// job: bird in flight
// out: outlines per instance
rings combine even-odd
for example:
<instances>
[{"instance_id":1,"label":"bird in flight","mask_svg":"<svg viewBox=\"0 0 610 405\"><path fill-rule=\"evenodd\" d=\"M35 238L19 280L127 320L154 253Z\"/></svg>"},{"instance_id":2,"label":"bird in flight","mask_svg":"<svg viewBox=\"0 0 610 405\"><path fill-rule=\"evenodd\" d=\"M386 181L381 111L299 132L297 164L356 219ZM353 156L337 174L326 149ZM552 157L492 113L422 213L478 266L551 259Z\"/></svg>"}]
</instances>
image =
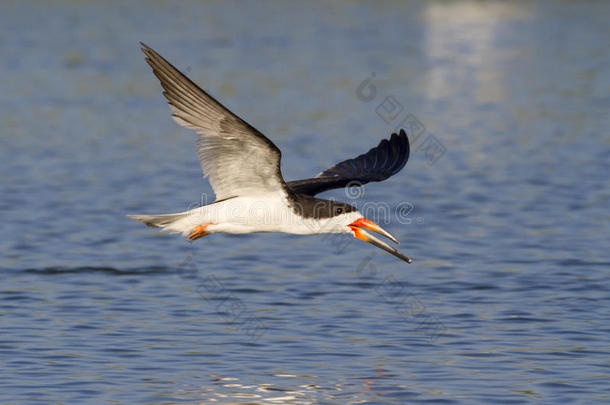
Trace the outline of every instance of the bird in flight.
<instances>
[{"instance_id":1,"label":"bird in flight","mask_svg":"<svg viewBox=\"0 0 610 405\"><path fill-rule=\"evenodd\" d=\"M350 234L359 239L370 243L409 263L413 260L367 231L372 231L399 243L391 234L372 221L364 217L354 206L338 201L316 198L317 194L328 190L366 184L373 181L382 181L400 171L408 160L410 151L409 140L404 130L380 142L378 146L355 158L341 162L312 178L287 182L283 178L280 167L281 152L274 143L203 90L147 45L141 43L146 60L161 83L174 120L180 125L198 133L197 150L204 175L208 178L216 197L213 203L180 213L155 215L127 215L151 227L159 227L171 233L181 233L192 241L214 233L241 234L260 232L277 232L305 235L328 233L339 234Z\"/></svg>"}]
</instances>

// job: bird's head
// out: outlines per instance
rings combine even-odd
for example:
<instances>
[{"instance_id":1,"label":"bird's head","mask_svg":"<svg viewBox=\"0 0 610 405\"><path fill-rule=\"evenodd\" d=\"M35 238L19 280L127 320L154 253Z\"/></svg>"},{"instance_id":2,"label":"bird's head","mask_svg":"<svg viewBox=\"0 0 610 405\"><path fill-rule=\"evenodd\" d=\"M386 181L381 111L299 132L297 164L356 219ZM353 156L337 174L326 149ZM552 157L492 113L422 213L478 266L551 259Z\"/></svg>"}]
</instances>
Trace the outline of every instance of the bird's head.
<instances>
[{"instance_id":1,"label":"bird's head","mask_svg":"<svg viewBox=\"0 0 610 405\"><path fill-rule=\"evenodd\" d=\"M351 234L356 238L372 244L405 261L411 263L412 259L404 255L396 249L370 233L367 230L383 235L395 243L399 244L398 240L392 235L370 219L368 219L354 207L348 204L334 201L330 204L329 216L326 221L327 228L326 232L337 233L347 233Z\"/></svg>"}]
</instances>

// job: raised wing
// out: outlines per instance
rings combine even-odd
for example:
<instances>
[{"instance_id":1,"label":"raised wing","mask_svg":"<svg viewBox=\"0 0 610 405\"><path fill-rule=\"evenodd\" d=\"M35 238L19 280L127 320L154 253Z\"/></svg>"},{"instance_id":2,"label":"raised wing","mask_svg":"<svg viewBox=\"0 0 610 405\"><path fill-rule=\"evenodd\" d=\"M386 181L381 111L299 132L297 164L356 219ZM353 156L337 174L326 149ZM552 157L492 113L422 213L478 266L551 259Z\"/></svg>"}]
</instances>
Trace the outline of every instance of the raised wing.
<instances>
[{"instance_id":1,"label":"raised wing","mask_svg":"<svg viewBox=\"0 0 610 405\"><path fill-rule=\"evenodd\" d=\"M404 130L401 130L399 134L392 134L389 140L383 139L377 147L371 149L366 153L355 158L343 161L317 175L313 178L288 182L287 184L293 192L313 196L319 193L333 189L349 186L357 186L372 182L382 181L399 172L404 166L408 160L410 152L409 140Z\"/></svg>"},{"instance_id":2,"label":"raised wing","mask_svg":"<svg viewBox=\"0 0 610 405\"><path fill-rule=\"evenodd\" d=\"M281 190L285 185L280 169L281 152L272 142L257 130L226 108L194 83L166 60L145 44L141 43L146 60L161 83L166 98L173 112L172 116L179 125L196 131L199 135L197 143L198 153L204 176L207 176L218 200L232 197L258 194L262 192Z\"/></svg>"}]
</instances>

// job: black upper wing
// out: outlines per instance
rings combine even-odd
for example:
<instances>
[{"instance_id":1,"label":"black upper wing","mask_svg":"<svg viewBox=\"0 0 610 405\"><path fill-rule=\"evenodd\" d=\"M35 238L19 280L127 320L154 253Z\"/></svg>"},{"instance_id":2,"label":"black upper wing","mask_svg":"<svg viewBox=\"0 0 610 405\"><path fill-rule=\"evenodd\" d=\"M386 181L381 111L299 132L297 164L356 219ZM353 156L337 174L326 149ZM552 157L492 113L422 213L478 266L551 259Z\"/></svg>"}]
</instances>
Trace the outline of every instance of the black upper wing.
<instances>
[{"instance_id":1,"label":"black upper wing","mask_svg":"<svg viewBox=\"0 0 610 405\"><path fill-rule=\"evenodd\" d=\"M380 142L378 146L355 158L343 161L328 169L313 178L288 182L287 185L296 193L304 194L312 196L325 191L350 186L357 186L372 182L382 181L399 172L404 166L408 160L410 152L409 140L404 130L400 130L399 135L393 133L389 140L385 139Z\"/></svg>"}]
</instances>

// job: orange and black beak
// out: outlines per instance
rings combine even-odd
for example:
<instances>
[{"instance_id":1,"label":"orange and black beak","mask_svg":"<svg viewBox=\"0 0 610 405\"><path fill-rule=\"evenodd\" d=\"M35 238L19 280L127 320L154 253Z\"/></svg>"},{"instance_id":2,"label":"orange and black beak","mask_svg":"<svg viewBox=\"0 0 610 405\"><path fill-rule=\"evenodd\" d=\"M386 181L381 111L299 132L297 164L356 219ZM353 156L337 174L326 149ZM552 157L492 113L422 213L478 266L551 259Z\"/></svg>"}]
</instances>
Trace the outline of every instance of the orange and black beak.
<instances>
[{"instance_id":1,"label":"orange and black beak","mask_svg":"<svg viewBox=\"0 0 610 405\"><path fill-rule=\"evenodd\" d=\"M372 244L375 246L380 248L409 263L411 263L412 259L404 255L397 250L381 240L367 232L364 230L367 229L376 232L390 239L394 242L398 244L398 240L385 230L375 223L365 218L361 218L348 225L354 233L354 237Z\"/></svg>"}]
</instances>

